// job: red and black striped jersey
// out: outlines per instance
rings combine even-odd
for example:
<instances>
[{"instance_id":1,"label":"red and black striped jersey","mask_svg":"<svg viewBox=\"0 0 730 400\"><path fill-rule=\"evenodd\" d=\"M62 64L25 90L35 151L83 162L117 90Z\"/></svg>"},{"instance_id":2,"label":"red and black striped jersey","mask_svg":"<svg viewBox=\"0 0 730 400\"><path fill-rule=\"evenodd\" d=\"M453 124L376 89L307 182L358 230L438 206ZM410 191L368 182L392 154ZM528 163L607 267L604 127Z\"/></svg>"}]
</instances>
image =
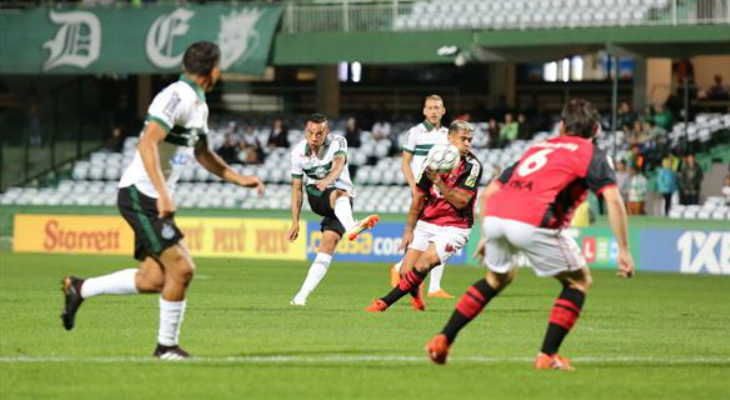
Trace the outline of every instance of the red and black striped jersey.
<instances>
[{"instance_id":1,"label":"red and black striped jersey","mask_svg":"<svg viewBox=\"0 0 730 400\"><path fill-rule=\"evenodd\" d=\"M441 178L447 186L456 190L466 191L473 195L468 205L462 209L458 209L445 199L424 173L417 184L417 188L426 195L426 203L418 219L426 222L441 226L451 226L463 228L470 228L474 221L474 207L477 195L477 191L482 173L481 163L470 153L467 157L462 157L458 166L448 174L442 174Z\"/></svg>"},{"instance_id":2,"label":"red and black striped jersey","mask_svg":"<svg viewBox=\"0 0 730 400\"><path fill-rule=\"evenodd\" d=\"M589 189L599 194L607 188L616 185L615 175L610 160L590 139L573 136L560 136L534 145L524 154L519 161L504 171L497 181L502 188L489 199L485 215L524 222L537 227L556 229L569 225L575 210L587 197Z\"/></svg>"}]
</instances>

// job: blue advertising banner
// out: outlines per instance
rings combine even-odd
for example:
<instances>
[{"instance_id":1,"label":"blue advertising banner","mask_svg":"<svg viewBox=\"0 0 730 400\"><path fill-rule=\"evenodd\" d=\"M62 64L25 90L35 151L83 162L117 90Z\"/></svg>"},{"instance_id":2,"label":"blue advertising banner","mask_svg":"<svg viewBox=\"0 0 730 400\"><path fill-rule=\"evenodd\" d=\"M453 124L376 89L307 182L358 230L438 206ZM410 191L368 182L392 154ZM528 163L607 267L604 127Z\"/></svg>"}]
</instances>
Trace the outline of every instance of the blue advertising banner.
<instances>
[{"instance_id":1,"label":"blue advertising banner","mask_svg":"<svg viewBox=\"0 0 730 400\"><path fill-rule=\"evenodd\" d=\"M394 263L400 261L404 253L398 250L404 229L404 223L384 223L379 224L371 230L363 233L356 241L350 242L346 240L342 240L337 248L335 261L356 262L375 262ZM309 221L307 227L307 258L313 261L316 255L321 235L319 222ZM466 247L450 259L449 264L466 264Z\"/></svg>"},{"instance_id":2,"label":"blue advertising banner","mask_svg":"<svg viewBox=\"0 0 730 400\"><path fill-rule=\"evenodd\" d=\"M641 271L653 271L676 272L691 274L730 275L730 231L719 231L643 228L640 232L640 258L638 262Z\"/></svg>"}]
</instances>

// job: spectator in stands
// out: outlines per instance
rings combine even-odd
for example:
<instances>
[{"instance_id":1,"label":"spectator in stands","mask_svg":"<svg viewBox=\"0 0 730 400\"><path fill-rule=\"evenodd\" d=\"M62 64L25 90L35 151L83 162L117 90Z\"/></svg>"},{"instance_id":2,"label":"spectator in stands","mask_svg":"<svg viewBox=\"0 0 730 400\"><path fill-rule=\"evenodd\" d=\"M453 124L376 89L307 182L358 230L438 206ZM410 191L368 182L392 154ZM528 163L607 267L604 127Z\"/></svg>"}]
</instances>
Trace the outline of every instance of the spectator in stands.
<instances>
[{"instance_id":1,"label":"spectator in stands","mask_svg":"<svg viewBox=\"0 0 730 400\"><path fill-rule=\"evenodd\" d=\"M653 108L650 106L645 106L639 118L644 124L648 123L648 121L653 121L654 115Z\"/></svg>"},{"instance_id":2,"label":"spectator in stands","mask_svg":"<svg viewBox=\"0 0 730 400\"><path fill-rule=\"evenodd\" d=\"M533 136L533 130L531 125L528 121L525 113L521 112L517 116L518 128L518 133L517 138L521 140L531 140Z\"/></svg>"},{"instance_id":3,"label":"spectator in stands","mask_svg":"<svg viewBox=\"0 0 730 400\"><path fill-rule=\"evenodd\" d=\"M121 152L123 148L124 142L124 138L120 127L117 126L112 129L112 134L107 140L104 147L111 152Z\"/></svg>"},{"instance_id":4,"label":"spectator in stands","mask_svg":"<svg viewBox=\"0 0 730 400\"><path fill-rule=\"evenodd\" d=\"M513 115L509 112L504 115L504 122L500 130L500 147L507 147L510 143L516 139L519 131L519 124L513 119Z\"/></svg>"},{"instance_id":5,"label":"spectator in stands","mask_svg":"<svg viewBox=\"0 0 730 400\"><path fill-rule=\"evenodd\" d=\"M725 197L725 204L730 207L730 174L727 174L725 177L724 185L722 189L722 193Z\"/></svg>"},{"instance_id":6,"label":"spectator in stands","mask_svg":"<svg viewBox=\"0 0 730 400\"><path fill-rule=\"evenodd\" d=\"M686 156L685 161L679 171L677 180L680 194L680 203L683 205L695 205L699 204L699 198L701 185L703 178L703 172L697 163L693 153Z\"/></svg>"},{"instance_id":7,"label":"spectator in stands","mask_svg":"<svg viewBox=\"0 0 730 400\"><path fill-rule=\"evenodd\" d=\"M641 147L648 139L644 129L644 125L641 120L635 118L633 125L630 130L625 130L630 146L637 145Z\"/></svg>"},{"instance_id":8,"label":"spectator in stands","mask_svg":"<svg viewBox=\"0 0 730 400\"><path fill-rule=\"evenodd\" d=\"M619 160L616 166L616 183L620 193L621 194L625 204L628 204L628 195L630 183L630 178L627 168L626 162L623 160Z\"/></svg>"},{"instance_id":9,"label":"spectator in stands","mask_svg":"<svg viewBox=\"0 0 730 400\"><path fill-rule=\"evenodd\" d=\"M619 107L617 118L617 127L627 133L627 134L631 132L637 119L636 114L632 110L627 101L622 101Z\"/></svg>"},{"instance_id":10,"label":"spectator in stands","mask_svg":"<svg viewBox=\"0 0 730 400\"><path fill-rule=\"evenodd\" d=\"M640 151L640 146L637 144L632 144L631 147L631 152L629 153L627 163L629 167L635 167L640 170L643 170L644 164L644 157Z\"/></svg>"},{"instance_id":11,"label":"spectator in stands","mask_svg":"<svg viewBox=\"0 0 730 400\"><path fill-rule=\"evenodd\" d=\"M225 136L225 140L222 146L218 148L216 152L226 163L231 164L238 164L242 162L239 160L239 156L240 148L238 143L234 134L228 132Z\"/></svg>"},{"instance_id":12,"label":"spectator in stands","mask_svg":"<svg viewBox=\"0 0 730 400\"><path fill-rule=\"evenodd\" d=\"M269 135L267 143L267 147L272 148L289 148L288 135L289 132L287 127L283 123L282 118L275 118L270 129Z\"/></svg>"},{"instance_id":13,"label":"spectator in stands","mask_svg":"<svg viewBox=\"0 0 730 400\"><path fill-rule=\"evenodd\" d=\"M30 94L28 102L27 115L27 126L26 126L28 145L35 147L41 146L43 141L40 123L40 95L35 86L32 86L30 90Z\"/></svg>"},{"instance_id":14,"label":"spectator in stands","mask_svg":"<svg viewBox=\"0 0 730 400\"><path fill-rule=\"evenodd\" d=\"M662 161L662 166L658 169L657 178L657 189L664 199L664 215L669 215L673 193L677 190L677 184L676 175L671 166L671 159L667 158Z\"/></svg>"},{"instance_id":15,"label":"spectator in stands","mask_svg":"<svg viewBox=\"0 0 730 400\"><path fill-rule=\"evenodd\" d=\"M391 125L386 119L384 114L380 113L377 117L376 120L371 129L372 136L375 141L387 141L391 140L391 136L392 132Z\"/></svg>"},{"instance_id":16,"label":"spectator in stands","mask_svg":"<svg viewBox=\"0 0 730 400\"><path fill-rule=\"evenodd\" d=\"M628 197L628 213L631 215L641 215L645 214L644 207L648 186L648 182L640 170L635 166L630 166L629 169L630 181Z\"/></svg>"},{"instance_id":17,"label":"spectator in stands","mask_svg":"<svg viewBox=\"0 0 730 400\"><path fill-rule=\"evenodd\" d=\"M240 142L241 149L243 154L241 158L245 161L246 164L260 164L263 160L263 151L256 130L252 125L248 125L244 130L244 132Z\"/></svg>"},{"instance_id":18,"label":"spectator in stands","mask_svg":"<svg viewBox=\"0 0 730 400\"><path fill-rule=\"evenodd\" d=\"M645 128L649 139L657 143L657 145L664 146L668 142L667 134L667 130L661 126L657 126L653 120L650 119L645 122Z\"/></svg>"},{"instance_id":19,"label":"spectator in stands","mask_svg":"<svg viewBox=\"0 0 730 400\"><path fill-rule=\"evenodd\" d=\"M357 123L356 119L354 117L350 117L346 122L345 133L345 139L346 137L348 147L353 148L359 148L361 145L361 130Z\"/></svg>"},{"instance_id":20,"label":"spectator in stands","mask_svg":"<svg viewBox=\"0 0 730 400\"><path fill-rule=\"evenodd\" d=\"M663 105L657 105L655 109L654 122L657 126L669 131L672 129L673 117L671 111Z\"/></svg>"},{"instance_id":21,"label":"spectator in stands","mask_svg":"<svg viewBox=\"0 0 730 400\"><path fill-rule=\"evenodd\" d=\"M490 118L488 125L488 148L492 149L496 149L500 148L500 130L496 118Z\"/></svg>"},{"instance_id":22,"label":"spectator in stands","mask_svg":"<svg viewBox=\"0 0 730 400\"><path fill-rule=\"evenodd\" d=\"M714 80L715 84L708 90L707 95L708 100L726 100L730 99L730 96L728 92L728 88L723 84L723 76L718 74L714 76Z\"/></svg>"}]
</instances>

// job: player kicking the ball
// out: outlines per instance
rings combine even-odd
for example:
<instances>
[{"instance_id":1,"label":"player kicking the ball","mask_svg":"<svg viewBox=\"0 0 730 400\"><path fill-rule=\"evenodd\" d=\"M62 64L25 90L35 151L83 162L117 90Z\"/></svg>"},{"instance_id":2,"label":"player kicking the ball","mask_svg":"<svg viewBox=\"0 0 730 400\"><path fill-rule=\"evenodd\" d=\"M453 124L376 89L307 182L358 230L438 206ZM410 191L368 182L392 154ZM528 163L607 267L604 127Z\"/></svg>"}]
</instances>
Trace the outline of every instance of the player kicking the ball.
<instances>
[{"instance_id":1,"label":"player kicking the ball","mask_svg":"<svg viewBox=\"0 0 730 400\"><path fill-rule=\"evenodd\" d=\"M425 98L423 112L425 120L421 123L411 128L408 132L403 148L401 169L411 189L412 197L416 192L417 181L416 177L422 170L422 165L430 149L435 145L448 143L447 135L449 130L442 126L441 122L446 111L443 100L439 95L431 95ZM446 266L441 264L431 270L429 281L428 297L450 299L454 297L441 288L441 280ZM395 287L400 282L403 259L390 268L391 277L391 286Z\"/></svg>"},{"instance_id":2,"label":"player kicking the ball","mask_svg":"<svg viewBox=\"0 0 730 400\"><path fill-rule=\"evenodd\" d=\"M482 256L489 270L485 279L480 279L464 294L444 329L426 345L432 362L444 364L458 332L481 312L483 308L511 282L515 272L514 257L517 252L523 252L531 262L537 275L556 278L562 284L562 290L552 309L542 347L534 364L537 369L573 369L568 360L557 354L561 344L578 319L592 278L586 262L574 240L561 229L569 224L574 211L587 195L589 189L598 195L602 194L608 207L609 221L619 246L618 263L620 277L631 277L634 272L634 262L629 250L627 216L609 159L592 141L599 128L600 116L592 104L583 100L572 100L564 108L561 115L560 136L535 145L526 152L519 161L488 186L483 194L483 239L476 253Z\"/></svg>"},{"instance_id":3,"label":"player kicking the ball","mask_svg":"<svg viewBox=\"0 0 730 400\"><path fill-rule=\"evenodd\" d=\"M411 293L413 307L420 312L426 308L418 292L418 287L433 268L444 263L466 244L474 219L473 212L477 189L482 173L482 167L478 160L470 153L473 129L469 123L457 120L450 125L448 133L448 142L457 148L461 156L451 172L440 174L426 167L419 179L411 204L407 222L400 249L407 249L403 262L404 275L390 293L383 297L375 300L365 311L382 312L405 295Z\"/></svg>"},{"instance_id":4,"label":"player kicking the ball","mask_svg":"<svg viewBox=\"0 0 730 400\"><path fill-rule=\"evenodd\" d=\"M160 320L155 358L168 360L186 359L190 355L178 346L180 330L186 307L185 296L195 270L195 266L174 219L176 209L171 195L183 167L195 159L210 172L230 182L247 187L256 187L261 196L265 188L258 178L239 175L209 149L207 138L208 107L205 100L205 93L211 90L220 76L220 51L216 43L198 42L187 48L183 56L184 72L176 83L171 84L156 96L149 108L146 125L140 139L139 148L132 163L125 171L119 183L118 208L135 233L135 257L140 263L139 269L126 269L112 274L84 280L70 276L63 279L65 305L62 316L64 327L70 331L74 326L76 313L83 301L92 297L108 294L121 295L143 293L162 293L159 300Z\"/></svg>"},{"instance_id":5,"label":"player kicking the ball","mask_svg":"<svg viewBox=\"0 0 730 400\"><path fill-rule=\"evenodd\" d=\"M309 270L303 285L290 304L297 306L305 306L307 298L316 288L327 272L337 245L344 234L351 241L355 240L361 232L374 226L380 221L378 215L371 215L359 222L354 220L352 213L353 186L349 174L347 162L347 141L343 136L329 135L328 121L324 115L314 114L307 119L305 129L305 139L293 148L291 155L292 192L292 224L289 234L289 241L297 240L299 232L299 220L303 199L302 189L306 189L309 205L313 212L323 217L320 225L322 233L318 253Z\"/></svg>"}]
</instances>

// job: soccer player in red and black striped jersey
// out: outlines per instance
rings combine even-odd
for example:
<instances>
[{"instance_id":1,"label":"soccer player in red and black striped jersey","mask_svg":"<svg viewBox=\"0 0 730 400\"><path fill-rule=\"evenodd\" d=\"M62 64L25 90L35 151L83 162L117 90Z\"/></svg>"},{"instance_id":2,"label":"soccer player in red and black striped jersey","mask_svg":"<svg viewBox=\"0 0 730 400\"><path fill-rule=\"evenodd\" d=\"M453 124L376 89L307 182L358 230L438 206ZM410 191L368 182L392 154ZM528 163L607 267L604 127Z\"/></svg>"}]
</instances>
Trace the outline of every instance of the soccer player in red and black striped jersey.
<instances>
[{"instance_id":1,"label":"soccer player in red and black striped jersey","mask_svg":"<svg viewBox=\"0 0 730 400\"><path fill-rule=\"evenodd\" d=\"M450 144L459 149L461 156L457 166L449 173L439 174L426 168L419 178L416 191L412 199L409 215L401 245L401 250L407 248L401 271L405 271L397 286L385 296L376 300L365 310L373 312L381 312L407 294L411 294L413 307L418 311L424 310L425 306L419 292L419 287L432 268L444 263L466 244L474 221L474 205L482 171L481 163L470 153L473 130L473 126L464 121L457 120L450 125L447 137Z\"/></svg>"},{"instance_id":2,"label":"soccer player in red and black striped jersey","mask_svg":"<svg viewBox=\"0 0 730 400\"><path fill-rule=\"evenodd\" d=\"M514 276L516 252L522 252L531 262L537 275L556 278L562 285L562 290L552 310L542 348L535 362L537 369L573 369L568 360L558 355L559 347L578 319L592 278L584 258L574 240L561 229L568 225L574 211L591 190L598 195L603 195L608 207L609 221L619 246L618 263L620 277L631 277L634 272L634 262L629 250L627 217L624 205L615 181L615 176L609 159L592 141L599 129L599 114L592 104L583 100L572 100L564 108L561 115L560 136L537 144L530 148L515 165L505 170L501 176L490 184L483 193L483 239L477 251L489 269L486 278L478 281L464 294L444 329L426 345L429 355L435 363L444 364L458 332L481 312L483 308L509 284Z\"/></svg>"}]
</instances>

